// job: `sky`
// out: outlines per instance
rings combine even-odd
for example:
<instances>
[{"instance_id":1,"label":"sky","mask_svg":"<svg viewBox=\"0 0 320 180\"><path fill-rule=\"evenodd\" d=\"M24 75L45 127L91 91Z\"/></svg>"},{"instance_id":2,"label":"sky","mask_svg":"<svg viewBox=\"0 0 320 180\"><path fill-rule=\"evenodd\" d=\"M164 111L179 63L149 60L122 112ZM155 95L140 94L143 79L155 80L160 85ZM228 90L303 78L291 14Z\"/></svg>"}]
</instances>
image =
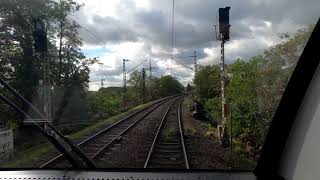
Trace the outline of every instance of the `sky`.
<instances>
[{"instance_id":1,"label":"sky","mask_svg":"<svg viewBox=\"0 0 320 180\"><path fill-rule=\"evenodd\" d=\"M90 66L90 90L97 90L101 87L100 80L105 79L104 86L122 86L122 59L129 59L126 65L127 71L147 59L145 63L136 69L141 71L142 67L148 68L150 62L155 69L151 72L153 76L173 75L183 84L191 83L194 73L191 69L184 68L171 60L172 46L172 0L76 0L84 5L79 11L70 17L85 28L79 29L80 35L84 43L82 50L87 57L98 57L103 64ZM218 20L218 8L230 6L230 41L225 44L225 63L231 63L238 58L246 59L262 53L271 46L280 42L279 35L283 33L292 33L311 24L315 24L320 14L320 0L314 0L231 0L175 0L174 13L174 46L173 51L174 57L187 57L178 60L193 68L193 60L191 56L196 51L199 65L220 64L220 42L216 40L214 26Z\"/></svg>"}]
</instances>

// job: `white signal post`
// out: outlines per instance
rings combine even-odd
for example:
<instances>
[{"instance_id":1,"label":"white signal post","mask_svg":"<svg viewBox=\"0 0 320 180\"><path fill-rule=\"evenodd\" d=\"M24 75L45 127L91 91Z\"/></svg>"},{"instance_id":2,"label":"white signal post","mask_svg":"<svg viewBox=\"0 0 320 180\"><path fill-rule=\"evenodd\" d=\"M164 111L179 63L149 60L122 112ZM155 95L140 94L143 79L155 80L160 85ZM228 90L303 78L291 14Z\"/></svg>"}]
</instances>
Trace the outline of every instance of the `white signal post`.
<instances>
[{"instance_id":1,"label":"white signal post","mask_svg":"<svg viewBox=\"0 0 320 180\"><path fill-rule=\"evenodd\" d=\"M226 43L229 39L229 31L230 27L229 20L229 13L230 7L227 7L223 8L219 8L219 31L218 35L216 32L216 38L221 41L221 110L222 114L221 119L221 123L218 127L218 135L221 140L222 145L225 146L229 146L230 144L228 137L228 135L226 129L225 131L227 122L226 111L225 86L225 81L226 75L225 66L224 47L225 41ZM215 26L215 31L216 29L216 24Z\"/></svg>"}]
</instances>

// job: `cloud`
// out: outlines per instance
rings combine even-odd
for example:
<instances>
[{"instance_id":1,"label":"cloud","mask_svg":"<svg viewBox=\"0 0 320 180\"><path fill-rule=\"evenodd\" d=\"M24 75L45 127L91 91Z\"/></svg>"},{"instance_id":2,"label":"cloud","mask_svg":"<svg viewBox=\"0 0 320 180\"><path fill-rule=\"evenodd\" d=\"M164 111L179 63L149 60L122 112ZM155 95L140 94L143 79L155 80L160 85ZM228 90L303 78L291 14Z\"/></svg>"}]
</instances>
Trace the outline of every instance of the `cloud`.
<instances>
[{"instance_id":1,"label":"cloud","mask_svg":"<svg viewBox=\"0 0 320 180\"><path fill-rule=\"evenodd\" d=\"M320 1L316 0L308 0L304 1L296 0L248 0L244 1L234 0L203 0L199 1L193 0L180 0L175 2L174 57L192 56L194 51L197 51L197 58L200 64L216 64L220 62L220 43L215 40L214 26L217 22L217 11L219 7L231 6L230 15L231 30L230 35L231 40L225 44L226 62L231 63L237 58L249 58L262 52L269 47L280 41L278 34L287 32L291 33L312 23L316 22L319 17ZM84 42L86 48L99 48L106 49L105 53L99 51L102 60L108 67L98 68L94 66L91 70L91 81L96 84L100 76L105 78L112 84L121 85L122 62L123 58L135 60L151 59L153 65L160 69L154 71L154 75L170 74L171 70L166 68L173 66L180 66L176 63L171 64L171 45L172 0L107 0L78 0L86 4L80 12L75 14L76 20L94 34L96 38L84 29L80 29L80 35ZM192 80L193 73L186 69L177 68L173 71L175 76L185 83ZM193 66L193 57L180 60L189 66ZM140 62L129 61L128 68L133 67Z\"/></svg>"}]
</instances>

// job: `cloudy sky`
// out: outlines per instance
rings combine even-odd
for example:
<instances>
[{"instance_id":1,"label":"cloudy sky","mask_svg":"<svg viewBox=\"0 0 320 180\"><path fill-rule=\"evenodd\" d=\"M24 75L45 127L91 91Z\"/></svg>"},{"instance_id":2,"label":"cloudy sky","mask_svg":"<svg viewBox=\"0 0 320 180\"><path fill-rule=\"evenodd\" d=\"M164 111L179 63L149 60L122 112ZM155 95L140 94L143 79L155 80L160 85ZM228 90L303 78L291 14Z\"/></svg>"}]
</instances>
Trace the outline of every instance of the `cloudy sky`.
<instances>
[{"instance_id":1,"label":"cloudy sky","mask_svg":"<svg viewBox=\"0 0 320 180\"><path fill-rule=\"evenodd\" d=\"M104 65L95 65L91 67L90 90L97 90L100 86L100 79L105 78L104 86L122 86L122 59L128 59L127 68L129 70L146 59L151 60L152 66L158 68L153 71L153 75L161 76L173 73L184 85L192 81L193 71L182 67L178 64L171 61L172 5L172 0L76 0L85 5L80 11L70 18L76 21L85 28L80 29L80 35L84 41L83 52L90 57L98 57ZM320 15L320 0L248 0L244 1L234 0L175 0L174 47L174 57L192 56L196 50L199 64L203 65L219 63L220 53L220 44L215 38L214 24L217 24L217 11L219 7L231 6L230 15L231 32L230 36L231 40L226 43L226 62L230 63L237 58L249 58L262 52L279 41L278 34L295 31L317 21ZM193 61L191 57L179 60L192 67ZM145 62L143 67L148 67L149 62ZM142 66L137 69L141 70Z\"/></svg>"}]
</instances>

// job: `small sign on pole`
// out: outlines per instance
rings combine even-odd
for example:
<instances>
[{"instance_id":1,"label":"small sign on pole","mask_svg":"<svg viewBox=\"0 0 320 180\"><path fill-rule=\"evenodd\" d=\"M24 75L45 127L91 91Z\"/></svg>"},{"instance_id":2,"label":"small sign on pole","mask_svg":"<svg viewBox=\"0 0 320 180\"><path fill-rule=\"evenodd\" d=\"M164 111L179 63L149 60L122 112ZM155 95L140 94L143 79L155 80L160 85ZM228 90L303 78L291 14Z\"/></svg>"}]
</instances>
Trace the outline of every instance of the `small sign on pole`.
<instances>
[{"instance_id":1,"label":"small sign on pole","mask_svg":"<svg viewBox=\"0 0 320 180\"><path fill-rule=\"evenodd\" d=\"M12 154L14 146L13 141L13 131L11 130L7 130L5 131L1 131L0 134L0 162L3 161L8 160Z\"/></svg>"}]
</instances>

